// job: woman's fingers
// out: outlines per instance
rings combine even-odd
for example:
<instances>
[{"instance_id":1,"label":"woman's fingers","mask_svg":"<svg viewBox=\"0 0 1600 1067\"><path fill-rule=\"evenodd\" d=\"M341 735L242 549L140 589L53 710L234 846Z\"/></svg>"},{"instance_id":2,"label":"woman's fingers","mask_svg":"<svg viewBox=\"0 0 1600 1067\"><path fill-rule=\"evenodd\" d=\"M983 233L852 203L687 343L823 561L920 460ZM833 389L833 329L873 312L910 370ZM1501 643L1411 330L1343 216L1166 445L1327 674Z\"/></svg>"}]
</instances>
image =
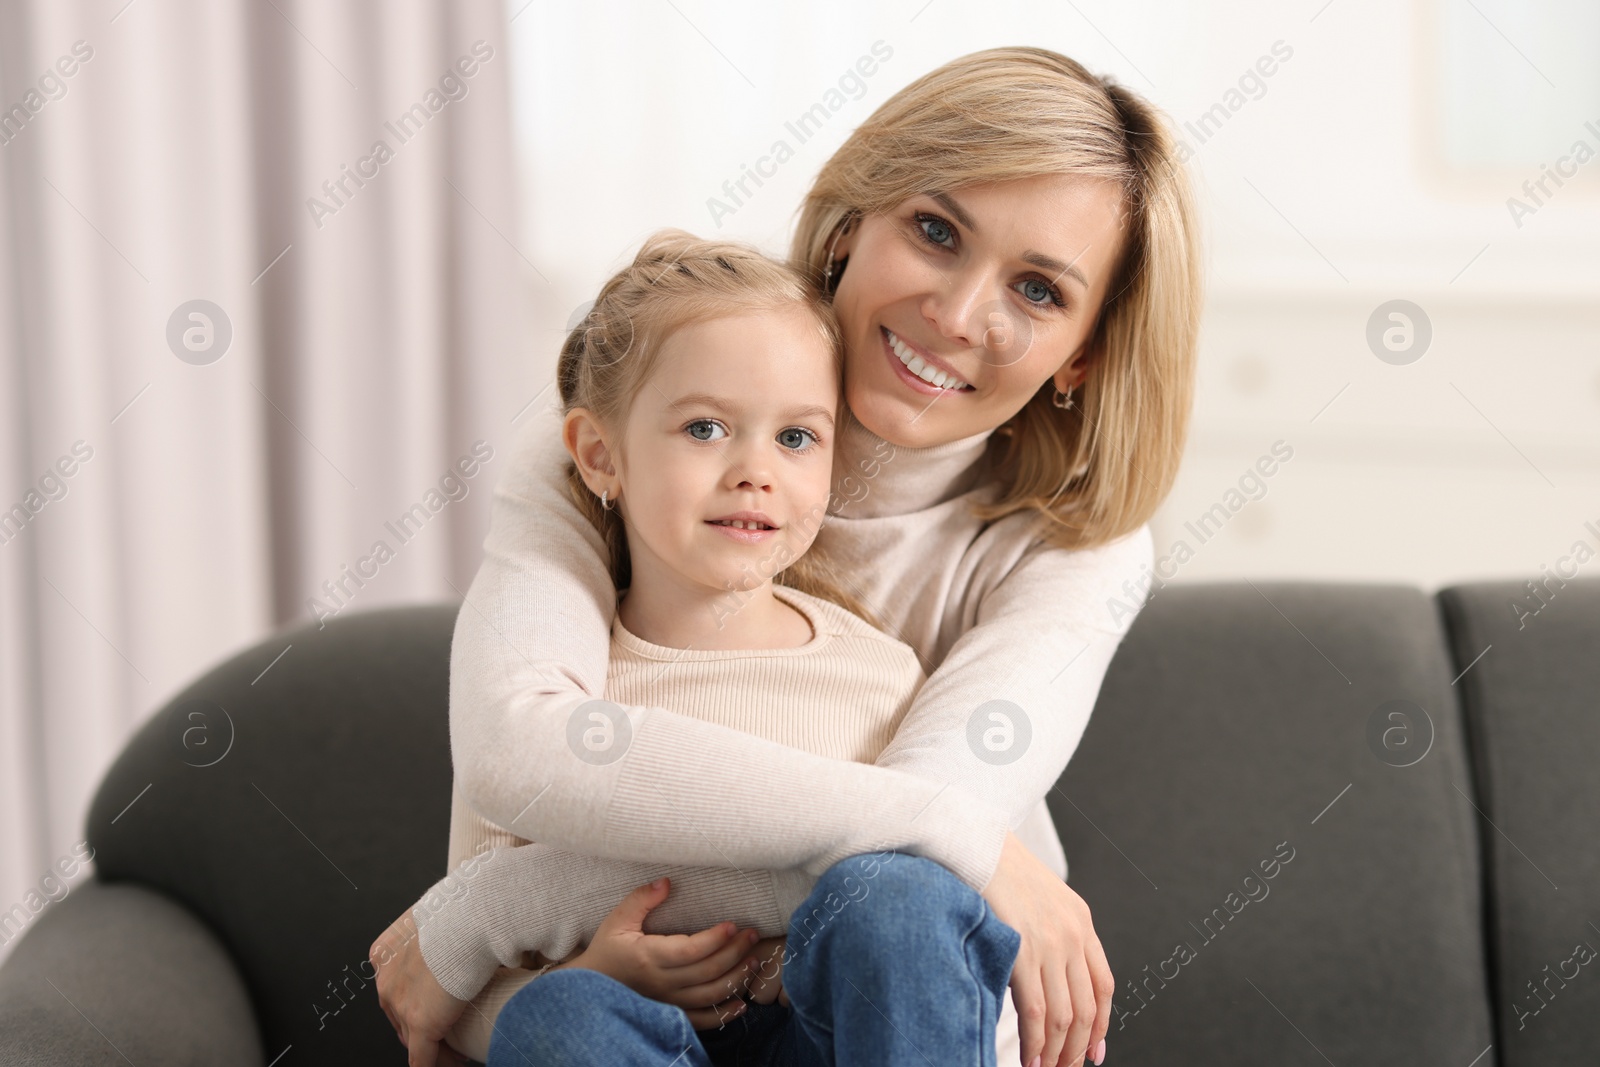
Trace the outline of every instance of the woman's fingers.
<instances>
[{"instance_id":1,"label":"woman's fingers","mask_svg":"<svg viewBox=\"0 0 1600 1067\"><path fill-rule=\"evenodd\" d=\"M1096 996L1096 1013L1094 1026L1089 1039L1089 1052L1105 1037L1109 1031L1110 1009L1115 989L1115 979L1102 945L1097 935L1091 934L1087 948L1091 980Z\"/></svg>"},{"instance_id":2,"label":"woman's fingers","mask_svg":"<svg viewBox=\"0 0 1600 1067\"><path fill-rule=\"evenodd\" d=\"M1066 1034L1060 1063L1069 1067L1077 1067L1083 1063L1093 1042L1091 1035L1098 1020L1097 994L1092 980L1088 952L1086 951L1070 964L1066 979L1070 992L1072 1023Z\"/></svg>"},{"instance_id":3,"label":"woman's fingers","mask_svg":"<svg viewBox=\"0 0 1600 1067\"><path fill-rule=\"evenodd\" d=\"M1042 973L1047 1012L1045 1028L1045 1043L1042 1053L1041 1067L1053 1067L1065 1063L1069 1067L1077 1066L1061 1059L1069 1034L1074 1028L1087 1029L1076 1022L1072 992L1067 971L1046 967Z\"/></svg>"},{"instance_id":4,"label":"woman's fingers","mask_svg":"<svg viewBox=\"0 0 1600 1067\"><path fill-rule=\"evenodd\" d=\"M1025 960L1020 953L1014 965L1010 986L1018 1018L1020 1045L1023 1063L1028 1064L1044 1050L1046 1005L1040 970L1030 952Z\"/></svg>"}]
</instances>

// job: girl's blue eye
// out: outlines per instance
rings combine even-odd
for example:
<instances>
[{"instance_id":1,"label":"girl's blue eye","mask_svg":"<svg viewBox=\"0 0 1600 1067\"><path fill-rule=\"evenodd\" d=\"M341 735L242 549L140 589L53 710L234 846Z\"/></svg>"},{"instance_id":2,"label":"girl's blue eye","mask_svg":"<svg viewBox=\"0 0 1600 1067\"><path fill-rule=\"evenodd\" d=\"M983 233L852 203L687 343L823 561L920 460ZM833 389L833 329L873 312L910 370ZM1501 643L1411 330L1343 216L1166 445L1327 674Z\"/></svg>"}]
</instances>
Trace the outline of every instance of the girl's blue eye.
<instances>
[{"instance_id":1,"label":"girl's blue eye","mask_svg":"<svg viewBox=\"0 0 1600 1067\"><path fill-rule=\"evenodd\" d=\"M953 231L943 220L930 216L920 216L917 223L921 228L925 237L934 244L944 246L947 240L953 239Z\"/></svg>"},{"instance_id":2,"label":"girl's blue eye","mask_svg":"<svg viewBox=\"0 0 1600 1067\"><path fill-rule=\"evenodd\" d=\"M817 437L810 431L802 428L792 427L779 432L777 439L784 447L794 450L801 450L817 443Z\"/></svg>"},{"instance_id":3,"label":"girl's blue eye","mask_svg":"<svg viewBox=\"0 0 1600 1067\"><path fill-rule=\"evenodd\" d=\"M1040 304L1051 302L1058 304L1063 303L1057 290L1047 283L1037 278L1031 278L1020 283L1020 290L1029 302Z\"/></svg>"},{"instance_id":4,"label":"girl's blue eye","mask_svg":"<svg viewBox=\"0 0 1600 1067\"><path fill-rule=\"evenodd\" d=\"M720 423L710 419L699 419L691 422L685 427L686 432L697 441L714 441L726 436L726 430Z\"/></svg>"}]
</instances>

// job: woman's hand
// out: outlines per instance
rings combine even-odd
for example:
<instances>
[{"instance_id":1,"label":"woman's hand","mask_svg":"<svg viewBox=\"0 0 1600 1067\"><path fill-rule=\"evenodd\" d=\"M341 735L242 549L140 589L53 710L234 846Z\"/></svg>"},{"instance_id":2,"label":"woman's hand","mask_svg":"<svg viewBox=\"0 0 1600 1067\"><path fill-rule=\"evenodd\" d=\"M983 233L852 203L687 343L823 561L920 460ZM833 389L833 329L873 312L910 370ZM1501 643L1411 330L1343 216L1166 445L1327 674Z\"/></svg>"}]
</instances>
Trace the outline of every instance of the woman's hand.
<instances>
[{"instance_id":1,"label":"woman's hand","mask_svg":"<svg viewBox=\"0 0 1600 1067\"><path fill-rule=\"evenodd\" d=\"M1042 1055L1041 1067L1076 1067L1108 1032L1114 979L1085 901L1023 845L1014 833L1008 832L996 872L982 893L999 918L1021 934L1021 943L1009 983L1018 1015L1023 1063L1032 1064L1035 1055Z\"/></svg>"},{"instance_id":2,"label":"woman's hand","mask_svg":"<svg viewBox=\"0 0 1600 1067\"><path fill-rule=\"evenodd\" d=\"M464 1066L467 1061L442 1041L467 1006L467 1002L453 997L441 987L422 957L414 921L409 908L371 946L368 956L376 971L375 980L380 1005L408 1051L409 1067Z\"/></svg>"},{"instance_id":3,"label":"woman's hand","mask_svg":"<svg viewBox=\"0 0 1600 1067\"><path fill-rule=\"evenodd\" d=\"M758 933L750 929L740 931L732 922L724 922L692 935L654 935L641 932L645 916L667 898L670 879L665 877L631 891L607 917L580 956L551 968L585 967L608 975L646 997L684 1009L694 1029L711 1029L747 1010L739 994L761 962L755 952Z\"/></svg>"}]
</instances>

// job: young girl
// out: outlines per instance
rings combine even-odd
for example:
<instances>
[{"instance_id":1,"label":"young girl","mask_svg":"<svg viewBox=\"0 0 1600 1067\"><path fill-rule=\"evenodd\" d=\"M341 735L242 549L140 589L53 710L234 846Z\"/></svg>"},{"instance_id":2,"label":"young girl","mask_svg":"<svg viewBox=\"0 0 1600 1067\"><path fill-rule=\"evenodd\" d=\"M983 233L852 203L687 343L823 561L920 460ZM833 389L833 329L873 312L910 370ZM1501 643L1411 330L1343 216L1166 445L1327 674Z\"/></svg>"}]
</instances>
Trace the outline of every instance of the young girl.
<instances>
[{"instance_id":1,"label":"young girl","mask_svg":"<svg viewBox=\"0 0 1600 1067\"><path fill-rule=\"evenodd\" d=\"M840 345L833 313L799 275L752 250L669 230L647 239L634 261L606 284L585 320L568 336L558 369L573 498L607 545L619 600L604 696L580 708L568 736L576 759L595 766L616 760L627 746L628 721L614 702L664 706L820 756L871 763L893 735L925 677L913 651L840 605L860 606L833 585L808 551L824 519L831 487L833 444L840 407ZM754 943L708 932L711 953L659 973L632 957L640 933L638 920L608 940L593 928L571 927L532 946L544 957L607 974L638 991L660 996L674 977L689 973L667 995L686 1009L730 1001L721 1014L737 1016L746 1004L735 997L755 960L740 958ZM730 904L726 875L666 870L676 884L670 903L650 915L651 928L690 934L724 920ZM559 911L570 897L616 899L652 877L636 863L543 856L546 878L577 860L568 893L541 886L539 900ZM513 967L491 981L448 1038L453 1047L473 1059L486 1060L499 1007L537 974ZM487 849L529 844L477 815L457 792L453 799L449 866L453 869ZM755 931L782 938L787 918L757 911L747 917ZM680 960L686 938L650 937L649 954ZM614 926L661 901L647 893L614 916ZM456 879L471 894L472 870Z\"/></svg>"},{"instance_id":2,"label":"young girl","mask_svg":"<svg viewBox=\"0 0 1600 1067\"><path fill-rule=\"evenodd\" d=\"M1045 801L1080 739L1107 665L1153 577L1148 519L1173 484L1187 424L1201 291L1195 213L1174 138L1146 101L1045 49L1005 48L964 56L913 82L880 107L824 165L802 209L790 260L829 291L845 342L845 398L836 510L821 535L842 576L891 632L916 649L930 677L873 767L786 749L661 708L625 707L632 739L624 759L577 775L562 760L569 714L602 690L613 610L604 548L566 498L560 466L534 442L496 498L484 562L460 615L452 648L451 745L462 796L488 819L550 846L602 857L822 873L844 858L886 845L935 860L977 891L1022 938L1009 988L1022 1020L1020 1063L1051 1064L1098 1044L1110 1024L1111 976L1085 904L1062 880L1067 870ZM773 796L787 807L781 829L704 833ZM1017 742L1002 754L968 740L1003 700ZM444 1012L436 995L420 993L401 1015L423 1019ZM426 972L417 952L401 952L394 974ZM531 910L526 889L503 897L506 911Z\"/></svg>"}]
</instances>

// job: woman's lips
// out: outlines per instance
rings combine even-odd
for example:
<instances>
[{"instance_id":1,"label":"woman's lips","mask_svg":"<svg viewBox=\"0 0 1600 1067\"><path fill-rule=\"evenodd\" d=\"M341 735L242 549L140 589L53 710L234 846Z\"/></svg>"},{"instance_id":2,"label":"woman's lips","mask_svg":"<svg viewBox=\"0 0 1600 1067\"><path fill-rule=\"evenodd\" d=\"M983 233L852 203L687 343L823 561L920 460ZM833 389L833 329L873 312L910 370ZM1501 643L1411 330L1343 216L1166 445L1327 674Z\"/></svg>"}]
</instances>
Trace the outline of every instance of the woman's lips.
<instances>
[{"instance_id":1,"label":"woman's lips","mask_svg":"<svg viewBox=\"0 0 1600 1067\"><path fill-rule=\"evenodd\" d=\"M885 327L880 326L879 330L881 347L896 376L910 388L924 395L952 397L972 393L972 389L953 389L936 386L911 373L908 367L898 357L891 345Z\"/></svg>"}]
</instances>

